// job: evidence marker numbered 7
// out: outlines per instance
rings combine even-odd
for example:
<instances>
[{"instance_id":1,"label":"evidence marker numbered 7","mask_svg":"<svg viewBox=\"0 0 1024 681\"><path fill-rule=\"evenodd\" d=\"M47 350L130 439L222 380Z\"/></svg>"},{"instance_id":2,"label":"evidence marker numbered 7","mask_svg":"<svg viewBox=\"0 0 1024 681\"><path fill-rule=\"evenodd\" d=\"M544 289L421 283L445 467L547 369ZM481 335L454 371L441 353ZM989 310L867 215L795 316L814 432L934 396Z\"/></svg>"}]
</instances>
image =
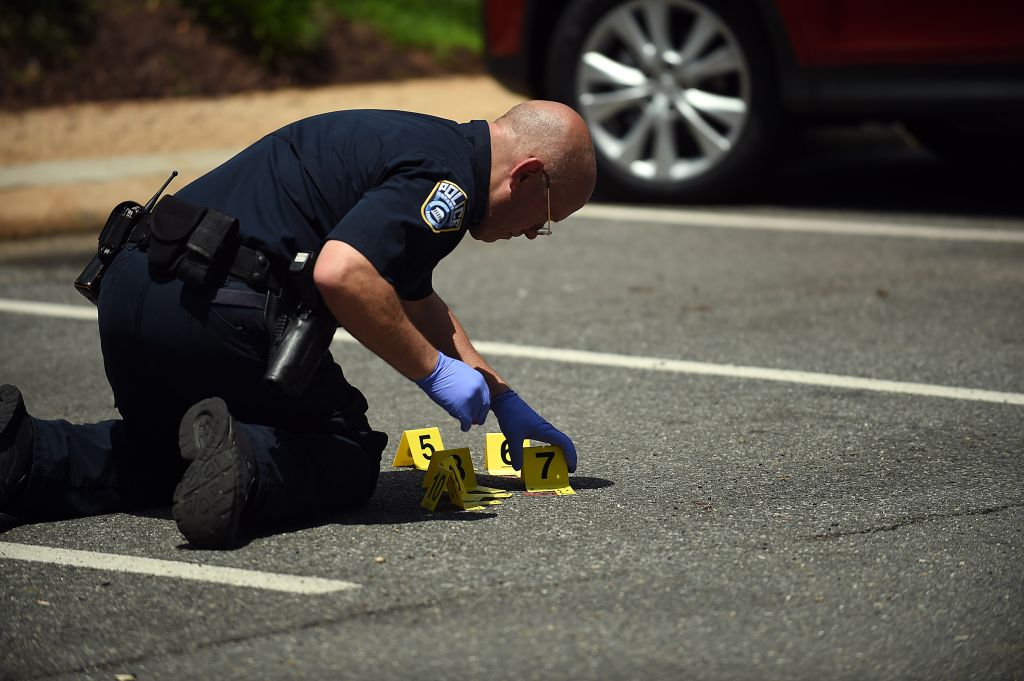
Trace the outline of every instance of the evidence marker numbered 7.
<instances>
[{"instance_id":1,"label":"evidence marker numbered 7","mask_svg":"<svg viewBox=\"0 0 1024 681\"><path fill-rule=\"evenodd\" d=\"M553 493L559 496L574 495L575 491L570 487L568 469L562 448L550 445L523 448L523 459L522 476L527 492L532 493Z\"/></svg>"},{"instance_id":2,"label":"evidence marker numbered 7","mask_svg":"<svg viewBox=\"0 0 1024 681\"><path fill-rule=\"evenodd\" d=\"M474 510L501 504L501 500L512 496L512 492L480 485L477 481L470 448L445 449L438 427L431 427L404 431L392 465L426 471L422 484L425 492L421 505L429 511L437 510L443 497L448 496L448 505L465 510ZM569 474L564 454L560 448L552 445L531 446L530 440L523 440L523 469L519 473L512 468L507 441L502 433L487 433L485 445L485 460L488 474L496 476L521 476L527 495L551 495L564 496L576 494L569 482Z\"/></svg>"}]
</instances>

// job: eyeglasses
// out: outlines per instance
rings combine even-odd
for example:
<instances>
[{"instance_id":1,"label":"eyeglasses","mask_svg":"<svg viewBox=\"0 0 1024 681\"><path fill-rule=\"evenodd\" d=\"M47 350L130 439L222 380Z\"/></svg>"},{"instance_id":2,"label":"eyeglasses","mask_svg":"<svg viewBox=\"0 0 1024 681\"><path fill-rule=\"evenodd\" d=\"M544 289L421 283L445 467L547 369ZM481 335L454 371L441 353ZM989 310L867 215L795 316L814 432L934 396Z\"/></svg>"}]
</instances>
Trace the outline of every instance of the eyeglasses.
<instances>
[{"instance_id":1,"label":"eyeglasses","mask_svg":"<svg viewBox=\"0 0 1024 681\"><path fill-rule=\"evenodd\" d=\"M547 205L547 222L546 226L537 229L537 235L542 235L546 236L552 234L551 226L552 222L551 211L550 188L550 178L546 171L541 170L544 181Z\"/></svg>"}]
</instances>

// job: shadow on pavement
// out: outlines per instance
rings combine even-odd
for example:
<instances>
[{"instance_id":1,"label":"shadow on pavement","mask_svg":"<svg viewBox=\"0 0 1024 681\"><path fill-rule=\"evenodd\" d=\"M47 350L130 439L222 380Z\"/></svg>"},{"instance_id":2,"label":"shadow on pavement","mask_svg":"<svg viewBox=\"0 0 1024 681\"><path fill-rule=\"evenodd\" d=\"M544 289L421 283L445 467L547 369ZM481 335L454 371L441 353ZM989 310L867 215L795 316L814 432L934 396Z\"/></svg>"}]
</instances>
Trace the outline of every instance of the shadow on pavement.
<instances>
[{"instance_id":1,"label":"shadow on pavement","mask_svg":"<svg viewBox=\"0 0 1024 681\"><path fill-rule=\"evenodd\" d=\"M2 513L0 513L0 536L11 530L24 525L33 524L33 521L15 516Z\"/></svg>"},{"instance_id":2,"label":"shadow on pavement","mask_svg":"<svg viewBox=\"0 0 1024 681\"><path fill-rule=\"evenodd\" d=\"M453 510L430 514L419 505L423 496L422 475L413 470L386 470L381 472L375 494L366 505L357 509L307 521L282 524L261 529L251 534L243 532L245 536L230 550L242 548L255 539L290 533L330 525L397 525L422 522L470 522L496 518L499 513L491 512ZM523 483L517 478L477 474L477 480L480 485L516 492L524 492ZM613 481L597 477L571 476L570 483L575 490L590 490L606 488L615 485ZM0 513L0 535L17 527L44 522L56 522L51 520L32 520ZM170 507L125 511L126 515L144 518L173 521ZM175 547L185 551L202 550L186 542Z\"/></svg>"},{"instance_id":3,"label":"shadow on pavement","mask_svg":"<svg viewBox=\"0 0 1024 681\"><path fill-rule=\"evenodd\" d=\"M924 149L898 126L866 126L833 126L812 128L793 137L786 152L764 171L764 178L739 198L715 204L713 208L822 210L831 212L860 211L911 215L920 214L938 214L967 217L1024 218L1024 194L1015 175L1017 160L1008 153L1004 163L996 165L988 161L943 159ZM622 203L620 198L596 193L595 200ZM682 207L698 208L707 206L677 204Z\"/></svg>"},{"instance_id":4,"label":"shadow on pavement","mask_svg":"<svg viewBox=\"0 0 1024 681\"><path fill-rule=\"evenodd\" d=\"M809 131L797 139L794 151L752 196L750 200L782 207L877 211L900 213L939 213L968 216L1024 217L1024 198L1019 190L1019 180L1011 170L1014 158L997 165L978 159L955 160L938 157L923 149L897 127L870 127L866 128L822 128Z\"/></svg>"}]
</instances>

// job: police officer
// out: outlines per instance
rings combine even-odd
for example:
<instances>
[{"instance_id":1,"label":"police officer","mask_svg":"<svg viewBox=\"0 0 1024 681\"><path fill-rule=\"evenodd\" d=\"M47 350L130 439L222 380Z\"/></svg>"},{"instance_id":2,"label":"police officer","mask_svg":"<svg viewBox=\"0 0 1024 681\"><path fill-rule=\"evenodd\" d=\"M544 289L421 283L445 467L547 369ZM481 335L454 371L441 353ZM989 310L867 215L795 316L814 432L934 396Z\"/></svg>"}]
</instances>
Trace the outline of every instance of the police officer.
<instances>
[{"instance_id":1,"label":"police officer","mask_svg":"<svg viewBox=\"0 0 1024 681\"><path fill-rule=\"evenodd\" d=\"M493 412L510 445L514 468L522 467L521 441L531 438L563 447L571 471L577 466L573 442L534 411L474 348L461 324L432 286L432 269L467 235L485 242L550 234L551 226L587 202L596 181L593 148L586 126L574 111L554 102L522 103L494 121L455 122L413 113L363 110L328 113L301 120L270 134L157 205L153 223L174 217L167 200L238 220L229 261L266 264L259 278L233 267L207 285L194 285L154 267L155 255L166 245L148 233L123 246L104 277L98 303L100 336L105 369L121 419L80 425L28 416L21 393L13 385L0 386L0 511L36 518L79 516L167 504L169 500L180 532L195 546L222 547L236 543L240 526L250 529L312 517L360 505L373 494L387 437L369 426L365 399L327 354L300 397L288 398L263 381L272 339L263 314L268 292L283 285L287 266L297 251L319 252L313 274L317 289L339 325L425 392L467 430Z\"/></svg>"}]
</instances>

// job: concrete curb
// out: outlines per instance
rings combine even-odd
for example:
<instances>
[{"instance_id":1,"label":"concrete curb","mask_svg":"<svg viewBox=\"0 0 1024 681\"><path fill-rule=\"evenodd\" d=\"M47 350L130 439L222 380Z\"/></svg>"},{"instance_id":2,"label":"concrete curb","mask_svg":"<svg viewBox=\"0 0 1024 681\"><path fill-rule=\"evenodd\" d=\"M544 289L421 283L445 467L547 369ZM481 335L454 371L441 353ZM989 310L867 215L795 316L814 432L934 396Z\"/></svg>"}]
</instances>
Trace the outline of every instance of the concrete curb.
<instances>
[{"instance_id":1,"label":"concrete curb","mask_svg":"<svg viewBox=\"0 0 1024 681\"><path fill-rule=\"evenodd\" d=\"M124 200L134 200L143 203L158 189L173 169L180 172L168 190L172 192L231 157L236 149L95 159L80 159L65 161L47 161L0 168L0 201L4 202L0 215L0 238L18 238L68 232L99 230L113 207Z\"/></svg>"},{"instance_id":2,"label":"concrete curb","mask_svg":"<svg viewBox=\"0 0 1024 681\"><path fill-rule=\"evenodd\" d=\"M454 76L416 80L249 93L216 98L82 104L14 113L0 112L0 239L4 239L99 230L114 206L124 200L147 201L173 169L180 172L171 189L183 186L261 136L293 120L332 110L362 108L413 110L461 121L480 119L492 120L523 98L505 90L488 76Z\"/></svg>"},{"instance_id":3,"label":"concrete curb","mask_svg":"<svg viewBox=\"0 0 1024 681\"><path fill-rule=\"evenodd\" d=\"M172 170L204 172L224 162L240 150L236 148L229 149L114 157L57 161L45 161L0 167L0 191L28 187L48 186L52 187L123 180L142 175L168 173Z\"/></svg>"}]
</instances>

